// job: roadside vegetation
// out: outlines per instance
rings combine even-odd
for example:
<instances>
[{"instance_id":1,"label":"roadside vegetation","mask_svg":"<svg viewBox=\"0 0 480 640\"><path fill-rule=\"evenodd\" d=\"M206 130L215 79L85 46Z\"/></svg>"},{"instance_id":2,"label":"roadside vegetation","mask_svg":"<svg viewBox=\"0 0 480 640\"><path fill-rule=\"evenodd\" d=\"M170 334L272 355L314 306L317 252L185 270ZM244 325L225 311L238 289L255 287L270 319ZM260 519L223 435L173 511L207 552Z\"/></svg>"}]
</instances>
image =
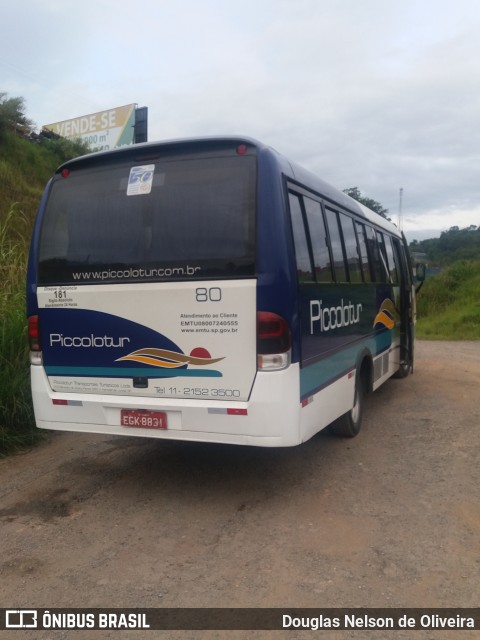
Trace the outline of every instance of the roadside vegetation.
<instances>
[{"instance_id":1,"label":"roadside vegetation","mask_svg":"<svg viewBox=\"0 0 480 640\"><path fill-rule=\"evenodd\" d=\"M83 144L72 143L64 139L48 138L34 134L32 123L24 116L24 103L22 98L8 98L5 93L0 93L0 323L0 455L33 444L40 436L34 425L29 382L29 372L25 306L25 278L31 232L34 218L45 184L58 165L67 159L86 152L87 148Z\"/></svg>"},{"instance_id":2,"label":"roadside vegetation","mask_svg":"<svg viewBox=\"0 0 480 640\"><path fill-rule=\"evenodd\" d=\"M418 241L414 240L410 245L410 251L413 253L420 253L425 255L430 266L445 266L458 261L475 260L480 259L480 226L471 225L471 226L461 229L457 226L453 226L449 230L442 232L439 238L435 238Z\"/></svg>"},{"instance_id":3,"label":"roadside vegetation","mask_svg":"<svg viewBox=\"0 0 480 640\"><path fill-rule=\"evenodd\" d=\"M0 219L0 276L2 284L0 291L0 312L1 322L0 345L0 453L35 441L36 434L34 430L28 379L28 356L25 320L25 299L24 295L25 271L27 256L27 239L30 229L30 222L17 204L12 204L10 210Z\"/></svg>"},{"instance_id":4,"label":"roadside vegetation","mask_svg":"<svg viewBox=\"0 0 480 640\"><path fill-rule=\"evenodd\" d=\"M467 261L457 261L452 264L433 277L427 278L417 297L417 337L425 339L450 340L480 340L480 259Z\"/></svg>"}]
</instances>

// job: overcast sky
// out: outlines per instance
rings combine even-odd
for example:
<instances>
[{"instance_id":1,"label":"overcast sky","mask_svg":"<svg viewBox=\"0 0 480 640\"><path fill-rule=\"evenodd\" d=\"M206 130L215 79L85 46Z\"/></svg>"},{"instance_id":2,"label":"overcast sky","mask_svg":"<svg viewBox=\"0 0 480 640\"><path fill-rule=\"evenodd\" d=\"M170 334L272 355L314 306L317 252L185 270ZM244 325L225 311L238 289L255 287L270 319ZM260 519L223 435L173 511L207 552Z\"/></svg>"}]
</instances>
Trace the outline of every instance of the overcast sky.
<instances>
[{"instance_id":1,"label":"overcast sky","mask_svg":"<svg viewBox=\"0 0 480 640\"><path fill-rule=\"evenodd\" d=\"M149 107L149 140L215 134L244 134L256 137L339 188L356 186L367 196L379 201L397 223L402 188L403 227L410 237L430 237L452 226L480 225L480 5L477 0L217 0L84 0L78 3L55 0L26 0L3 3L0 12L0 91L25 98L27 115L39 126L131 103Z\"/></svg>"}]
</instances>

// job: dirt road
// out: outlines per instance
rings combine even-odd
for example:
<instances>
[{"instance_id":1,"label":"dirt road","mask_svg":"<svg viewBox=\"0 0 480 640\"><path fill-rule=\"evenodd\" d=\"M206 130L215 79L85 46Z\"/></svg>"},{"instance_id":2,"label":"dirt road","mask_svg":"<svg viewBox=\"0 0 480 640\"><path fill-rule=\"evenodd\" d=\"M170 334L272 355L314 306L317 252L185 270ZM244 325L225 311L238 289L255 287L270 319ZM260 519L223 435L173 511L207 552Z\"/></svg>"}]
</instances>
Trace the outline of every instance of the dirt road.
<instances>
[{"instance_id":1,"label":"dirt road","mask_svg":"<svg viewBox=\"0 0 480 640\"><path fill-rule=\"evenodd\" d=\"M0 461L0 522L1 532L0 587L1 607L478 607L480 602L480 412L478 396L480 385L480 343L417 343L416 373L405 380L391 380L368 399L363 430L355 440L340 440L324 432L298 448L275 450L188 444L81 434L54 434L37 449ZM12 632L10 638L164 638L281 638L285 632L32 632ZM474 638L478 632L392 632L394 638ZM337 639L370 637L370 632L340 631L320 635ZM389 633L376 633L372 637L385 639ZM309 631L288 636L306 637Z\"/></svg>"}]
</instances>

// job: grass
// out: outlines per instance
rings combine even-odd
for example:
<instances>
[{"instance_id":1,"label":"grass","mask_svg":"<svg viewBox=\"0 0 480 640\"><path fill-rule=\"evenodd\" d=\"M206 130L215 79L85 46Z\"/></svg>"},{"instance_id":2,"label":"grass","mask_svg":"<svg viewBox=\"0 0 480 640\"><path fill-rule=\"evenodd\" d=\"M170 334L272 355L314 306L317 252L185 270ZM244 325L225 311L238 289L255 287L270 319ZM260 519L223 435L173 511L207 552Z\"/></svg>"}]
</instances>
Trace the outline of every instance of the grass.
<instances>
[{"instance_id":1,"label":"grass","mask_svg":"<svg viewBox=\"0 0 480 640\"><path fill-rule=\"evenodd\" d=\"M437 275L426 280L424 285L417 297L417 337L425 339L448 340L480 340L480 260L475 261L460 261L453 264Z\"/></svg>"},{"instance_id":2,"label":"grass","mask_svg":"<svg viewBox=\"0 0 480 640\"><path fill-rule=\"evenodd\" d=\"M57 166L69 158L87 152L86 146L63 139L46 140L41 144L32 142L4 130L0 136L0 353L0 455L31 445L40 438L40 431L35 428L30 388L27 331L25 311L25 281L29 246L34 217L45 185Z\"/></svg>"},{"instance_id":3,"label":"grass","mask_svg":"<svg viewBox=\"0 0 480 640\"><path fill-rule=\"evenodd\" d=\"M28 237L30 233L30 224L26 215L14 204L0 223L0 278L2 282L0 295L0 455L32 444L39 439L39 432L35 429L29 382L29 367L24 295L28 245Z\"/></svg>"}]
</instances>

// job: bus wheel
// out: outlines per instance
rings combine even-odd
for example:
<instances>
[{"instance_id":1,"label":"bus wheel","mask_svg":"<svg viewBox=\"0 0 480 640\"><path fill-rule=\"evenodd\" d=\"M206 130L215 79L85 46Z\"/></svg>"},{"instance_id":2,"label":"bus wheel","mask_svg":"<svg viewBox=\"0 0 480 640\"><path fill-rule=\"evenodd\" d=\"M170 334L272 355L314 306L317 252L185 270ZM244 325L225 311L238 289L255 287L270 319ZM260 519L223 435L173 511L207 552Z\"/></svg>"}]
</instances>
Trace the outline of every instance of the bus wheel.
<instances>
[{"instance_id":1,"label":"bus wheel","mask_svg":"<svg viewBox=\"0 0 480 640\"><path fill-rule=\"evenodd\" d=\"M351 410L349 411L332 423L331 430L335 436L346 438L354 438L359 432L361 427L363 415L365 392L363 381L361 377L357 374L355 387L354 404Z\"/></svg>"}]
</instances>

